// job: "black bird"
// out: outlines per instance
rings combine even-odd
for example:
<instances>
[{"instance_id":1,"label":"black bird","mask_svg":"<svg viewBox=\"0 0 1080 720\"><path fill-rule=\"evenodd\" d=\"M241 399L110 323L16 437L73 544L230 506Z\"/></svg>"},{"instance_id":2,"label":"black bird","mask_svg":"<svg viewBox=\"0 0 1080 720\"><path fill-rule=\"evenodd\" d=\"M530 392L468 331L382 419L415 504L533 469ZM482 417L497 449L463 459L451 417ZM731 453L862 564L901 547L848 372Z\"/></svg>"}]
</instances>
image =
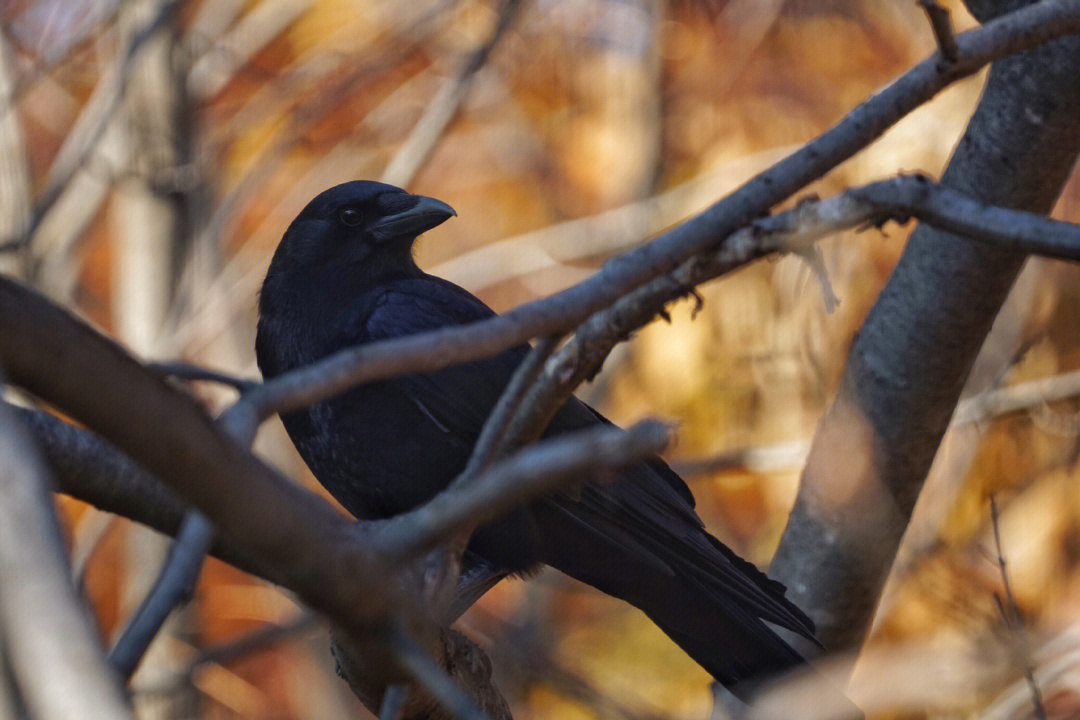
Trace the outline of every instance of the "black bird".
<instances>
[{"instance_id":1,"label":"black bird","mask_svg":"<svg viewBox=\"0 0 1080 720\"><path fill-rule=\"evenodd\" d=\"M709 673L740 696L748 690L739 682L788 669L802 660L770 627L772 623L812 639L813 623L784 597L784 589L705 531L686 484L659 457L625 470L609 484L587 483L580 492L550 495L479 529L469 542L466 557L500 574L524 573L544 563L641 609ZM415 237L456 214L448 204L380 183L355 180L318 194L290 225L274 255L261 292L256 350L261 373L268 379L348 347L489 318L494 312L463 288L419 270L411 255ZM282 417L289 435L318 480L358 519L385 518L411 509L445 488L464 467L483 423L528 348L521 345L494 357L423 374L413 374L362 385L330 400ZM547 437L608 421L587 405L572 398L561 408L546 432Z\"/></svg>"}]
</instances>

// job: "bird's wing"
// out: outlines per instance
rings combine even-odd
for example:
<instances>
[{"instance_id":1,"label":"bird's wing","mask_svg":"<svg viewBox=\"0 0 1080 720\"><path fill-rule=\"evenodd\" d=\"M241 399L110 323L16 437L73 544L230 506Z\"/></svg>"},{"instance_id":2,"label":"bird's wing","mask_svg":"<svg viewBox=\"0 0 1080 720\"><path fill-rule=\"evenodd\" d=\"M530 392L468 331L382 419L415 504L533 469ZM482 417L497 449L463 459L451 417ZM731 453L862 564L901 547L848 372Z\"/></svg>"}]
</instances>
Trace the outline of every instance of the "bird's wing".
<instances>
[{"instance_id":1,"label":"bird's wing","mask_svg":"<svg viewBox=\"0 0 1080 720\"><path fill-rule=\"evenodd\" d=\"M765 619L804 634L812 633L810 620L783 597L783 588L705 532L695 511L693 497L683 480L658 459L624 470L617 481L605 484L590 483L579 490L557 493L541 501L554 516L561 517L569 544L584 535L615 549L632 562L642 563L664 574L684 577L731 611ZM454 366L431 373L400 376L389 381L411 399L443 431L471 444L513 373L528 351L524 345L491 358ZM485 319L494 314L486 305L461 288L430 275L386 285L366 320L364 330L368 340L384 339ZM586 404L572 398L557 414L545 434L551 436L609 422ZM609 568L597 567L595 577L580 548L568 547L561 561L552 564L613 594L626 595L603 587ZM606 563L604 554L597 554L597 562ZM545 540L558 546L558 538Z\"/></svg>"},{"instance_id":2,"label":"bird's wing","mask_svg":"<svg viewBox=\"0 0 1080 720\"><path fill-rule=\"evenodd\" d=\"M434 372L399 376L388 381L403 393L442 430L470 443L476 439L487 417L514 371L528 352L527 346L519 346L494 357L448 367ZM413 334L449 326L463 324L492 317L493 311L465 290L438 278L427 276L401 281L385 286L365 320L363 334L368 341Z\"/></svg>"}]
</instances>

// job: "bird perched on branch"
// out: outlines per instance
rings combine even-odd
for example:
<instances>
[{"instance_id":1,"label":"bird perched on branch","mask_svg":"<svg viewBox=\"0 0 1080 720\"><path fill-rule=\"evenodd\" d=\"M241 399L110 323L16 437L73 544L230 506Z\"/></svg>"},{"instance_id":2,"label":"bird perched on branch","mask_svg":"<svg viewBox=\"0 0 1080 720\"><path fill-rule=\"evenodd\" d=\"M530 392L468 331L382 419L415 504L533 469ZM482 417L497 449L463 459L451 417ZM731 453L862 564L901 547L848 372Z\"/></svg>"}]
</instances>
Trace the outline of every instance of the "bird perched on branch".
<instances>
[{"instance_id":1,"label":"bird perched on branch","mask_svg":"<svg viewBox=\"0 0 1080 720\"><path fill-rule=\"evenodd\" d=\"M483 563L497 575L524 573L544 563L641 609L698 663L739 696L747 688L740 682L785 670L801 662L801 657L772 630L771 623L812 639L811 621L784 597L784 590L705 531L686 484L659 458L622 470L609 484L586 483L579 492L551 494L478 529L469 541L464 562ZM314 198L288 228L273 257L261 292L256 346L258 365L268 379L346 348L492 317L494 312L466 290L419 270L411 255L415 237L456 215L448 204L380 183L357 181L333 187ZM410 374L361 385L334 398L282 417L287 431L317 479L358 519L384 518L410 510L445 488L464 468L484 421L529 348L520 345L494 357L421 374ZM550 436L608 422L587 405L571 397L556 414L545 434Z\"/></svg>"}]
</instances>

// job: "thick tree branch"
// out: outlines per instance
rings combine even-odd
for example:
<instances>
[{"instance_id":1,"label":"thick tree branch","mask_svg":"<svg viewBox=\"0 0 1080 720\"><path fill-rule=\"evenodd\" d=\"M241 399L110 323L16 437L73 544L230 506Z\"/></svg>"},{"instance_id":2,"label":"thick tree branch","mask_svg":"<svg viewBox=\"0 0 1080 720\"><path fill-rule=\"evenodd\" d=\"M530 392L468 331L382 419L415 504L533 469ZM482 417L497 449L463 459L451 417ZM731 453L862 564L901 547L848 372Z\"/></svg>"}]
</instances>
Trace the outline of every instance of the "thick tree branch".
<instances>
[{"instance_id":1,"label":"thick tree branch","mask_svg":"<svg viewBox=\"0 0 1080 720\"><path fill-rule=\"evenodd\" d=\"M985 247L923 225L913 235L888 284L856 338L839 395L818 428L795 507L772 568L774 576L788 586L794 602L811 614L827 647L837 649L860 642L869 624L876 602L916 498L958 398L973 359L1025 257L1020 247ZM1066 38L1034 51L995 64L979 105L941 183L985 202L1044 213L1050 209L1075 160L1080 142L1080 38ZM1006 22L1037 6L1003 17Z\"/></svg>"},{"instance_id":2,"label":"thick tree branch","mask_svg":"<svg viewBox=\"0 0 1080 720\"><path fill-rule=\"evenodd\" d=\"M121 692L119 680L108 667L90 618L71 584L62 537L49 494L49 481L30 438L8 405L0 403L0 566L5 571L0 586L0 635L23 701L33 717L67 719L86 718L132 718Z\"/></svg>"},{"instance_id":3,"label":"thick tree branch","mask_svg":"<svg viewBox=\"0 0 1080 720\"><path fill-rule=\"evenodd\" d=\"M98 431L115 446L144 465L186 501L204 511L227 540L252 558L264 576L300 591L306 602L323 610L346 628L356 629L385 612L391 599L379 590L382 567L360 544L341 542L350 532L347 521L326 503L292 484L221 433L196 401L135 361L116 345L38 295L0 277L0 328L7 339L0 350L0 362L10 380ZM342 577L356 578L356 582L340 583ZM296 551L305 546L313 555ZM364 584L375 588L361 593Z\"/></svg>"}]
</instances>

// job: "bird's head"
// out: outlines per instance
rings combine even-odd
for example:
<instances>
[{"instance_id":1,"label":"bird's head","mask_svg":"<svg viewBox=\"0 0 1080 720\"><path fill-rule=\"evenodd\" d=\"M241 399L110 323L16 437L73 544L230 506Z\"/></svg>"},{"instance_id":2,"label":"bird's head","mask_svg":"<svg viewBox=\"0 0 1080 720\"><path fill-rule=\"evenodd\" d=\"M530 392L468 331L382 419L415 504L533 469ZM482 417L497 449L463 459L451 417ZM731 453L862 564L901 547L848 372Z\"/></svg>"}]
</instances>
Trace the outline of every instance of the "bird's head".
<instances>
[{"instance_id":1,"label":"bird's head","mask_svg":"<svg viewBox=\"0 0 1080 720\"><path fill-rule=\"evenodd\" d=\"M449 205L433 198L411 194L395 186L369 181L353 181L330 188L314 198L288 227L272 259L260 301L260 310L265 312L267 302L273 302L275 284L284 283L293 288L301 277L312 287L322 284L325 290L366 289L385 280L418 272L412 258L412 246L418 235L440 224L456 213Z\"/></svg>"}]
</instances>

